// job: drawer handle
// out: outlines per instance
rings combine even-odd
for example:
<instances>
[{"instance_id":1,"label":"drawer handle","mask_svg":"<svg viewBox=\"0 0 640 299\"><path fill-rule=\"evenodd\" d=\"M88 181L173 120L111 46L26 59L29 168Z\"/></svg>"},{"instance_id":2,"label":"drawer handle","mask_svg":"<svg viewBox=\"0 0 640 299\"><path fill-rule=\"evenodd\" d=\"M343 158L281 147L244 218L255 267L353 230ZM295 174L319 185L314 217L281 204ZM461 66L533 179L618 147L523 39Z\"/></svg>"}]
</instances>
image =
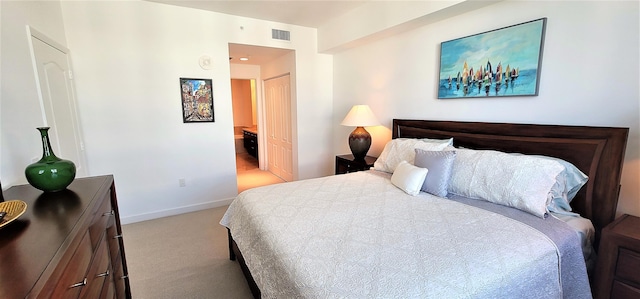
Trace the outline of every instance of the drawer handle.
<instances>
[{"instance_id":1,"label":"drawer handle","mask_svg":"<svg viewBox=\"0 0 640 299\"><path fill-rule=\"evenodd\" d=\"M104 213L103 216L114 216L115 214L114 210L111 210L111 211Z\"/></svg>"},{"instance_id":2,"label":"drawer handle","mask_svg":"<svg viewBox=\"0 0 640 299\"><path fill-rule=\"evenodd\" d=\"M110 272L109 274L109 270L106 270L106 272L96 275L96 277L105 277L109 276Z\"/></svg>"},{"instance_id":3,"label":"drawer handle","mask_svg":"<svg viewBox=\"0 0 640 299\"><path fill-rule=\"evenodd\" d=\"M123 279L127 279L128 277L128 275L124 275L120 278Z\"/></svg>"},{"instance_id":4,"label":"drawer handle","mask_svg":"<svg viewBox=\"0 0 640 299\"><path fill-rule=\"evenodd\" d=\"M120 235L116 235L112 238L115 239L122 238L123 237L122 234L118 234Z\"/></svg>"},{"instance_id":5,"label":"drawer handle","mask_svg":"<svg viewBox=\"0 0 640 299\"><path fill-rule=\"evenodd\" d=\"M70 290L72 288L81 287L87 284L87 280L85 277L82 282L77 283L73 284L70 287L69 285Z\"/></svg>"}]
</instances>

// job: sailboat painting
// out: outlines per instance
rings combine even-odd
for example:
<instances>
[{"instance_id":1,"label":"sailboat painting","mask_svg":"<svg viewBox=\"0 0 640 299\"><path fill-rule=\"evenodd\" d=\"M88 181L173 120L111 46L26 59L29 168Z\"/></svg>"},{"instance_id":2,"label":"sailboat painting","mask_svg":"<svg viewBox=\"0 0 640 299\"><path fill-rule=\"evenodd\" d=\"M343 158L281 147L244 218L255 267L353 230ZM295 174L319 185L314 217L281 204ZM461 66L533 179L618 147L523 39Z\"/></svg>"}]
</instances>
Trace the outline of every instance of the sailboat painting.
<instances>
[{"instance_id":1,"label":"sailboat painting","mask_svg":"<svg viewBox=\"0 0 640 299\"><path fill-rule=\"evenodd\" d=\"M490 97L538 96L544 37L546 26L546 17L526 22L441 43L438 99Z\"/></svg>"}]
</instances>

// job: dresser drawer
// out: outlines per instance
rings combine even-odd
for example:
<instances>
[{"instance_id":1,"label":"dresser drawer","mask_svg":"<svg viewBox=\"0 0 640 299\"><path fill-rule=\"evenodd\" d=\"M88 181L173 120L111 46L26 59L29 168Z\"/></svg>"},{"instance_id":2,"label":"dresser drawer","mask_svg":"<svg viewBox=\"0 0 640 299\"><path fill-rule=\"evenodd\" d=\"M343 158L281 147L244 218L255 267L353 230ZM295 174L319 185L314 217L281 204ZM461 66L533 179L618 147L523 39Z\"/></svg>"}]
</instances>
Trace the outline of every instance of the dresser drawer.
<instances>
[{"instance_id":1,"label":"dresser drawer","mask_svg":"<svg viewBox=\"0 0 640 299\"><path fill-rule=\"evenodd\" d=\"M112 274L112 278L108 279L105 281L105 285L103 288L102 293L100 297L102 299L112 299L117 298L115 294L115 286L113 280L113 276ZM124 296L124 294L122 298L126 298Z\"/></svg>"},{"instance_id":2,"label":"dresser drawer","mask_svg":"<svg viewBox=\"0 0 640 299\"><path fill-rule=\"evenodd\" d=\"M103 286L108 279L111 279L112 274L109 268L109 254L107 250L107 243L105 242L105 238L101 238L97 249L94 254L93 260L86 276L87 278L87 285L82 290L79 298L86 298L88 299L99 298L102 292ZM102 236L105 236L104 231Z\"/></svg>"},{"instance_id":3,"label":"dresser drawer","mask_svg":"<svg viewBox=\"0 0 640 299\"><path fill-rule=\"evenodd\" d=\"M118 235L117 228L115 224L115 220L112 219L108 222L106 230L106 238L108 247L109 255L113 266L115 269L115 263L118 261L121 254L120 249L120 244L119 240L122 236Z\"/></svg>"},{"instance_id":4,"label":"dresser drawer","mask_svg":"<svg viewBox=\"0 0 640 299\"><path fill-rule=\"evenodd\" d=\"M114 273L113 279L115 286L115 292L116 298L123 299L127 298L126 296L127 282L128 278L124 273L123 267L120 259L118 257L118 260L113 269Z\"/></svg>"},{"instance_id":5,"label":"dresser drawer","mask_svg":"<svg viewBox=\"0 0 640 299\"><path fill-rule=\"evenodd\" d=\"M91 223L89 227L89 232L91 239L92 248L97 248L98 242L102 237L107 225L107 223L110 218L114 218L115 215L112 209L110 201L110 193L107 193L101 201L101 203L96 211L93 215Z\"/></svg>"},{"instance_id":6,"label":"dresser drawer","mask_svg":"<svg viewBox=\"0 0 640 299\"><path fill-rule=\"evenodd\" d=\"M116 295L116 291L115 286L113 283L113 276L112 274L111 279L107 279L107 281L105 281L104 286L102 289L102 294L100 294L100 299L112 299L117 298ZM124 291L122 297L122 298L126 298L124 296Z\"/></svg>"},{"instance_id":7,"label":"dresser drawer","mask_svg":"<svg viewBox=\"0 0 640 299\"><path fill-rule=\"evenodd\" d=\"M617 278L625 280L640 286L640 254L636 252L624 248L620 248L615 273L615 275Z\"/></svg>"},{"instance_id":8,"label":"dresser drawer","mask_svg":"<svg viewBox=\"0 0 640 299\"><path fill-rule=\"evenodd\" d=\"M615 280L614 279L611 291L611 298L620 299L635 299L640 298L640 289L635 288L622 282Z\"/></svg>"},{"instance_id":9,"label":"dresser drawer","mask_svg":"<svg viewBox=\"0 0 640 299\"><path fill-rule=\"evenodd\" d=\"M108 245L109 254L113 272L113 282L115 285L115 298L126 298L127 280L126 274L124 273L123 262L121 252L121 238L118 234L115 219L110 219L107 224L106 234L106 238Z\"/></svg>"},{"instance_id":10,"label":"dresser drawer","mask_svg":"<svg viewBox=\"0 0 640 299\"><path fill-rule=\"evenodd\" d=\"M70 261L66 266L62 275L56 285L55 289L51 298L77 298L87 282L86 275L88 269L92 258L93 253L88 232L84 234L77 248L73 254Z\"/></svg>"}]
</instances>

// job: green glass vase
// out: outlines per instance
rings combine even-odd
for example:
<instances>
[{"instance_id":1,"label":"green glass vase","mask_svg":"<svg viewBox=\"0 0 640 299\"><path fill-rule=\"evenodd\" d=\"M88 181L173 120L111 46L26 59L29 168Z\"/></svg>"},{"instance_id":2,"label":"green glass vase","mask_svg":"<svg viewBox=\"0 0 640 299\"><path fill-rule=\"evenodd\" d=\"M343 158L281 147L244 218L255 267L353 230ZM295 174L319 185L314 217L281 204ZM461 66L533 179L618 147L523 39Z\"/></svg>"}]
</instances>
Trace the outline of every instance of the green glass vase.
<instances>
[{"instance_id":1,"label":"green glass vase","mask_svg":"<svg viewBox=\"0 0 640 299\"><path fill-rule=\"evenodd\" d=\"M36 188L45 192L54 192L64 190L74 180L76 172L75 164L71 161L56 157L51 147L48 134L49 127L36 128L40 131L43 149L43 154L40 160L27 166L25 170L25 175L29 184Z\"/></svg>"}]
</instances>

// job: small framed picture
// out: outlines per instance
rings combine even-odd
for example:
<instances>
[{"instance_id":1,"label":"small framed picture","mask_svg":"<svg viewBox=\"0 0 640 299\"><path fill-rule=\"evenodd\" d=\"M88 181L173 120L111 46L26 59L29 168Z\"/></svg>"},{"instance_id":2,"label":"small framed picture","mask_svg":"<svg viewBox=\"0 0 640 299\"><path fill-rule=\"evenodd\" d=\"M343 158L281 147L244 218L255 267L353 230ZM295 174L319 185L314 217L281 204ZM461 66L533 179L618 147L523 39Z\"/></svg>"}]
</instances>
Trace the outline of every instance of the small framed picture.
<instances>
[{"instance_id":1,"label":"small framed picture","mask_svg":"<svg viewBox=\"0 0 640 299\"><path fill-rule=\"evenodd\" d=\"M208 122L214 122L214 114L212 90L212 79L180 78L181 97L183 118L183 123Z\"/></svg>"}]
</instances>

